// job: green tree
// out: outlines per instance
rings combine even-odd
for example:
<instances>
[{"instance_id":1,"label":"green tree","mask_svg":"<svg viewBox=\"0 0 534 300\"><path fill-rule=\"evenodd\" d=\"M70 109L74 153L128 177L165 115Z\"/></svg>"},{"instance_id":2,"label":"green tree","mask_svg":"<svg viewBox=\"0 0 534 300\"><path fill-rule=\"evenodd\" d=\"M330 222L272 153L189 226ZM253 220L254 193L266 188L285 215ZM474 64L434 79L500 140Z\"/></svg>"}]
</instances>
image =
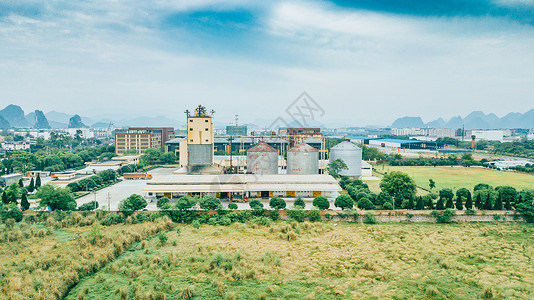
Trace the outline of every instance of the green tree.
<instances>
[{"instance_id":1,"label":"green tree","mask_svg":"<svg viewBox=\"0 0 534 300\"><path fill-rule=\"evenodd\" d=\"M2 194L2 203L5 204L9 204L10 202L8 198L7 197L6 191L3 191Z\"/></svg>"},{"instance_id":2,"label":"green tree","mask_svg":"<svg viewBox=\"0 0 534 300\"><path fill-rule=\"evenodd\" d=\"M440 197L439 198L436 205L436 209L439 210L444 210L445 208L445 202L444 198Z\"/></svg>"},{"instance_id":3,"label":"green tree","mask_svg":"<svg viewBox=\"0 0 534 300\"><path fill-rule=\"evenodd\" d=\"M162 154L160 158L161 161L165 164L173 164L176 160L176 155L170 152L165 152L167 153Z\"/></svg>"},{"instance_id":4,"label":"green tree","mask_svg":"<svg viewBox=\"0 0 534 300\"><path fill-rule=\"evenodd\" d=\"M156 205L158 209L168 209L170 206L170 202L169 198L165 197L164 197L157 199Z\"/></svg>"},{"instance_id":5,"label":"green tree","mask_svg":"<svg viewBox=\"0 0 534 300\"><path fill-rule=\"evenodd\" d=\"M182 211L190 209L196 205L197 203L197 199L189 196L185 196L180 198L175 202L174 207Z\"/></svg>"},{"instance_id":6,"label":"green tree","mask_svg":"<svg viewBox=\"0 0 534 300\"><path fill-rule=\"evenodd\" d=\"M22 178L20 180L19 178L18 184L20 188L23 188L24 186Z\"/></svg>"},{"instance_id":7,"label":"green tree","mask_svg":"<svg viewBox=\"0 0 534 300\"><path fill-rule=\"evenodd\" d=\"M368 198L364 197L365 198L361 198L357 203L358 208L365 210L372 210L376 207L374 205Z\"/></svg>"},{"instance_id":8,"label":"green tree","mask_svg":"<svg viewBox=\"0 0 534 300\"><path fill-rule=\"evenodd\" d=\"M80 211L91 211L96 209L100 206L99 205L97 201L92 201L88 202L79 206L78 209Z\"/></svg>"},{"instance_id":9,"label":"green tree","mask_svg":"<svg viewBox=\"0 0 534 300\"><path fill-rule=\"evenodd\" d=\"M455 205L457 210L463 210L463 197L461 196L457 196L456 199L456 201Z\"/></svg>"},{"instance_id":10,"label":"green tree","mask_svg":"<svg viewBox=\"0 0 534 300\"><path fill-rule=\"evenodd\" d=\"M214 196L210 195L206 196L204 196L199 202L200 208L204 209L205 210L217 210L222 209L222 205L219 199Z\"/></svg>"},{"instance_id":11,"label":"green tree","mask_svg":"<svg viewBox=\"0 0 534 300\"><path fill-rule=\"evenodd\" d=\"M24 192L21 197L21 201L20 206L21 204L21 209L24 211L29 209L30 205L30 203L28 201L27 196Z\"/></svg>"},{"instance_id":12,"label":"green tree","mask_svg":"<svg viewBox=\"0 0 534 300\"><path fill-rule=\"evenodd\" d=\"M416 185L412 178L410 178L407 174L397 171L392 171L384 176L380 184L381 190L389 194L394 197L398 195L404 196L406 194L410 194L415 197L416 191Z\"/></svg>"},{"instance_id":13,"label":"green tree","mask_svg":"<svg viewBox=\"0 0 534 300\"><path fill-rule=\"evenodd\" d=\"M98 173L97 176L99 176L103 181L108 182L115 181L117 176L116 171L111 169L107 169L109 170L104 170Z\"/></svg>"},{"instance_id":14,"label":"green tree","mask_svg":"<svg viewBox=\"0 0 534 300\"><path fill-rule=\"evenodd\" d=\"M336 199L334 203L335 206L340 208L343 210L348 209L352 209L353 207L353 200L349 195L345 194L340 194Z\"/></svg>"},{"instance_id":15,"label":"green tree","mask_svg":"<svg viewBox=\"0 0 534 300\"><path fill-rule=\"evenodd\" d=\"M36 195L40 199L39 206L44 207L48 207L53 211L57 210L68 211L76 209L76 202L70 192L67 188L56 187L50 184L46 184L40 188Z\"/></svg>"},{"instance_id":16,"label":"green tree","mask_svg":"<svg viewBox=\"0 0 534 300\"><path fill-rule=\"evenodd\" d=\"M250 201L249 204L250 207L255 210L262 210L264 206L263 205L260 201L255 199L255 200Z\"/></svg>"},{"instance_id":17,"label":"green tree","mask_svg":"<svg viewBox=\"0 0 534 300\"><path fill-rule=\"evenodd\" d=\"M330 204L330 203L326 197L322 196L317 196L319 197L314 198L313 203L312 201L313 206L318 208L320 210L326 210L329 208Z\"/></svg>"},{"instance_id":18,"label":"green tree","mask_svg":"<svg viewBox=\"0 0 534 300\"><path fill-rule=\"evenodd\" d=\"M344 161L340 159L336 159L328 164L328 173L334 177L337 178L341 176L338 174L344 170L348 170L348 168Z\"/></svg>"},{"instance_id":19,"label":"green tree","mask_svg":"<svg viewBox=\"0 0 534 300\"><path fill-rule=\"evenodd\" d=\"M486 210L492 210L493 208L492 202L490 194L488 194L486 200L483 205L483 209Z\"/></svg>"},{"instance_id":20,"label":"green tree","mask_svg":"<svg viewBox=\"0 0 534 300\"><path fill-rule=\"evenodd\" d=\"M41 186L41 179L39 174L38 173L35 184L35 189L39 189Z\"/></svg>"},{"instance_id":21,"label":"green tree","mask_svg":"<svg viewBox=\"0 0 534 300\"><path fill-rule=\"evenodd\" d=\"M301 197L299 197L295 200L294 205L294 206L298 206L303 208L304 210L305 206L305 203Z\"/></svg>"},{"instance_id":22,"label":"green tree","mask_svg":"<svg viewBox=\"0 0 534 300\"><path fill-rule=\"evenodd\" d=\"M471 193L470 192L467 196L465 206L467 210L469 210L473 209L473 205Z\"/></svg>"},{"instance_id":23,"label":"green tree","mask_svg":"<svg viewBox=\"0 0 534 300\"><path fill-rule=\"evenodd\" d=\"M21 210L20 210L16 204L10 203L11 204L4 205L0 205L0 219L4 222L9 219L13 219L15 222L19 222L23 219L23 215Z\"/></svg>"},{"instance_id":24,"label":"green tree","mask_svg":"<svg viewBox=\"0 0 534 300\"><path fill-rule=\"evenodd\" d=\"M499 194L496 201L495 202L493 208L495 210L502 210L503 208L503 206L502 197L500 193Z\"/></svg>"},{"instance_id":25,"label":"green tree","mask_svg":"<svg viewBox=\"0 0 534 300\"><path fill-rule=\"evenodd\" d=\"M435 194L426 194L428 195L424 195L423 198L425 207L432 210L435 208L434 204L434 200L437 199L437 195Z\"/></svg>"},{"instance_id":26,"label":"green tree","mask_svg":"<svg viewBox=\"0 0 534 300\"><path fill-rule=\"evenodd\" d=\"M510 200L507 196L506 201L504 206L505 210L512 210L512 206L510 202Z\"/></svg>"},{"instance_id":27,"label":"green tree","mask_svg":"<svg viewBox=\"0 0 534 300\"><path fill-rule=\"evenodd\" d=\"M285 208L286 207L286 203L282 198L276 197L274 197L270 199L269 206L273 209L280 210Z\"/></svg>"},{"instance_id":28,"label":"green tree","mask_svg":"<svg viewBox=\"0 0 534 300\"><path fill-rule=\"evenodd\" d=\"M435 188L435 181L433 179L429 179L429 187L431 191L433 188Z\"/></svg>"},{"instance_id":29,"label":"green tree","mask_svg":"<svg viewBox=\"0 0 534 300\"><path fill-rule=\"evenodd\" d=\"M456 191L456 195L457 197L461 197L465 199L467 199L467 196L471 194L469 190L465 188L461 188Z\"/></svg>"},{"instance_id":30,"label":"green tree","mask_svg":"<svg viewBox=\"0 0 534 300\"><path fill-rule=\"evenodd\" d=\"M423 210L424 208L424 201L422 197L420 196L419 196L416 203L415 208L417 210Z\"/></svg>"},{"instance_id":31,"label":"green tree","mask_svg":"<svg viewBox=\"0 0 534 300\"><path fill-rule=\"evenodd\" d=\"M454 203L452 198L448 198L445 204L445 206L447 209L451 209L454 208Z\"/></svg>"},{"instance_id":32,"label":"green tree","mask_svg":"<svg viewBox=\"0 0 534 300\"><path fill-rule=\"evenodd\" d=\"M510 203L510 210L511 208L511 203L515 203L517 200L518 194L519 194L515 188L508 186L499 186L494 189L499 193L499 194L502 198L502 202L505 203ZM506 204L505 207L506 209Z\"/></svg>"},{"instance_id":33,"label":"green tree","mask_svg":"<svg viewBox=\"0 0 534 300\"><path fill-rule=\"evenodd\" d=\"M483 209L483 202L482 204L481 194L478 194L476 197L475 203L475 207L478 209Z\"/></svg>"},{"instance_id":34,"label":"green tree","mask_svg":"<svg viewBox=\"0 0 534 300\"><path fill-rule=\"evenodd\" d=\"M35 189L35 182L33 176L30 181L30 184L28 186L28 190L31 194Z\"/></svg>"},{"instance_id":35,"label":"green tree","mask_svg":"<svg viewBox=\"0 0 534 300\"><path fill-rule=\"evenodd\" d=\"M238 205L235 203L229 203L228 205L228 209L232 210L236 210L238 209Z\"/></svg>"},{"instance_id":36,"label":"green tree","mask_svg":"<svg viewBox=\"0 0 534 300\"><path fill-rule=\"evenodd\" d=\"M127 198L123 200L119 203L119 211L126 212L124 213L130 214L136 211L144 209L147 205L146 201L141 195L137 194L132 194Z\"/></svg>"}]
</instances>

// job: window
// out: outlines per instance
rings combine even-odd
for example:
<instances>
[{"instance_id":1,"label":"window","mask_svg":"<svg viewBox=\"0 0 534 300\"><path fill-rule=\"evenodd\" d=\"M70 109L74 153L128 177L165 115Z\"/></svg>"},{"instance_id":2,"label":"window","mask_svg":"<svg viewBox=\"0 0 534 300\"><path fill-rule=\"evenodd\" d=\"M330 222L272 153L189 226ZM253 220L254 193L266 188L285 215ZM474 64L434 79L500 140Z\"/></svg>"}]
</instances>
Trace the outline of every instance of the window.
<instances>
[{"instance_id":1,"label":"window","mask_svg":"<svg viewBox=\"0 0 534 300\"><path fill-rule=\"evenodd\" d=\"M193 128L188 129L191 131L193 131Z\"/></svg>"},{"instance_id":2,"label":"window","mask_svg":"<svg viewBox=\"0 0 534 300\"><path fill-rule=\"evenodd\" d=\"M190 139L190 142L193 142L193 139Z\"/></svg>"},{"instance_id":3,"label":"window","mask_svg":"<svg viewBox=\"0 0 534 300\"><path fill-rule=\"evenodd\" d=\"M193 119L190 119L189 122L193 122Z\"/></svg>"},{"instance_id":4,"label":"window","mask_svg":"<svg viewBox=\"0 0 534 300\"><path fill-rule=\"evenodd\" d=\"M206 124L208 121L208 119L205 119Z\"/></svg>"},{"instance_id":5,"label":"window","mask_svg":"<svg viewBox=\"0 0 534 300\"><path fill-rule=\"evenodd\" d=\"M207 139L204 141L209 142L209 140Z\"/></svg>"},{"instance_id":6,"label":"window","mask_svg":"<svg viewBox=\"0 0 534 300\"><path fill-rule=\"evenodd\" d=\"M208 128L205 128L205 131L208 131Z\"/></svg>"}]
</instances>

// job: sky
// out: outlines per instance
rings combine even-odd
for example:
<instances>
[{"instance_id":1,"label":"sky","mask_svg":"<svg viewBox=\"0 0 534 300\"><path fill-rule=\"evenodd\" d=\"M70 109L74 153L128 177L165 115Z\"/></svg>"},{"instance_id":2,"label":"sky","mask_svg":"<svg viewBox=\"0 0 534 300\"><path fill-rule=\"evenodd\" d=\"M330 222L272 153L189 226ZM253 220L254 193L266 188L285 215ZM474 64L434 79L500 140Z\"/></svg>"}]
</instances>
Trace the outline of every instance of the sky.
<instances>
[{"instance_id":1,"label":"sky","mask_svg":"<svg viewBox=\"0 0 534 300\"><path fill-rule=\"evenodd\" d=\"M534 0L445 0L428 1L404 0L318 1L230 1L206 0L184 1L34 1L0 0L0 106L17 103L27 112L39 109L46 112L52 110L95 118L123 118L159 115L174 119L183 119L185 109L193 110L199 103L215 111L216 122L229 124L237 113L240 122L267 126L277 118L292 121L288 109L304 91L311 98L317 109L313 121L330 126L390 125L399 116L421 116L424 121L462 115L478 110L503 116L509 112L526 112L534 107Z\"/></svg>"}]
</instances>

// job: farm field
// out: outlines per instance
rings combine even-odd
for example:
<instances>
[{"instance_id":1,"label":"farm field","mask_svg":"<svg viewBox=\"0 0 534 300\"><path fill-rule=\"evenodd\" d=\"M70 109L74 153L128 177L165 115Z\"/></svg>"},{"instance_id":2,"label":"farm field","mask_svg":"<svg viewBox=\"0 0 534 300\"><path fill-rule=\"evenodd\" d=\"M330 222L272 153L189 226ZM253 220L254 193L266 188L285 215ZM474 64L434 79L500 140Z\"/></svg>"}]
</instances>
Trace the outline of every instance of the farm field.
<instances>
[{"instance_id":1,"label":"farm field","mask_svg":"<svg viewBox=\"0 0 534 300\"><path fill-rule=\"evenodd\" d=\"M479 183L486 183L494 187L506 185L514 187L519 190L524 189L534 189L534 175L512 172L499 171L476 167L435 167L401 166L385 166L376 168L380 172L401 171L406 173L415 180L417 185L428 189L429 179L433 179L436 184L435 190L439 190L443 188L450 188L454 190L464 187L472 190L475 185Z\"/></svg>"},{"instance_id":2,"label":"farm field","mask_svg":"<svg viewBox=\"0 0 534 300\"><path fill-rule=\"evenodd\" d=\"M197 229L190 225L180 225L163 235L136 242L118 258L95 273L82 279L68 294L67 299L184 299L329 299L333 298L396 299L458 299L503 298L532 299L534 295L534 226L527 224L381 224L373 225L342 223L302 223L278 221L264 225L235 223L229 226L217 226L203 225Z\"/></svg>"}]
</instances>

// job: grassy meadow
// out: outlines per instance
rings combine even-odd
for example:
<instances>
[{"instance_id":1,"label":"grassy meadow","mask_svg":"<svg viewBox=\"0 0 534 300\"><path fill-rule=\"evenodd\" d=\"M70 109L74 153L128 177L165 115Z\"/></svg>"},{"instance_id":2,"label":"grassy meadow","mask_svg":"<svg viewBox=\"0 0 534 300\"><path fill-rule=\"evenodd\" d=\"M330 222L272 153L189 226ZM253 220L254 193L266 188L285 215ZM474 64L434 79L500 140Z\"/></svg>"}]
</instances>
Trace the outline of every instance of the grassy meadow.
<instances>
[{"instance_id":1,"label":"grassy meadow","mask_svg":"<svg viewBox=\"0 0 534 300\"><path fill-rule=\"evenodd\" d=\"M59 299L64 297L71 287L75 286L81 278L94 272L104 266L119 255L133 243L153 235L162 230L168 230L173 225L170 220L161 219L156 221L135 224L104 226L97 224L94 213L84 217L79 214L73 214L59 221L51 215L43 222L29 222L25 221L12 225L4 224L0 225L0 299Z\"/></svg>"},{"instance_id":2,"label":"grassy meadow","mask_svg":"<svg viewBox=\"0 0 534 300\"><path fill-rule=\"evenodd\" d=\"M227 227L204 225L197 229L190 225L180 225L163 235L136 242L123 254L95 273L82 279L68 294L67 299L325 299L426 299L502 299L507 298L534 299L534 226L527 224L388 224L371 225L343 223L302 223L279 221L264 225L235 223Z\"/></svg>"},{"instance_id":3,"label":"grassy meadow","mask_svg":"<svg viewBox=\"0 0 534 300\"><path fill-rule=\"evenodd\" d=\"M453 167L447 166L440 167L422 166L380 166L376 168L380 173L395 171L401 171L413 178L418 186L429 189L429 179L433 179L436 184L435 190L439 190L443 188L450 188L454 190L464 187L472 190L475 185L479 183L485 183L494 186L512 186L519 190L524 189L534 189L534 175L515 172L500 171L477 167L461 167L457 166Z\"/></svg>"}]
</instances>

